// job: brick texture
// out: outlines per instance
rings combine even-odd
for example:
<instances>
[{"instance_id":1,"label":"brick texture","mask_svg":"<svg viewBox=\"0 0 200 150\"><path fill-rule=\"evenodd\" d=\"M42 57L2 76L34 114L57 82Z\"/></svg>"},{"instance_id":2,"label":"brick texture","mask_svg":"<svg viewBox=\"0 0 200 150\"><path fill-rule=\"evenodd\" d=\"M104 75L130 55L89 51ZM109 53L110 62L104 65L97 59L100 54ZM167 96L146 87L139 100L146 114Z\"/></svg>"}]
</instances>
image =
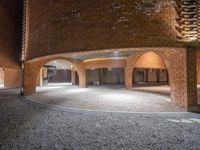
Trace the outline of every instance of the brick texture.
<instances>
[{"instance_id":1,"label":"brick texture","mask_svg":"<svg viewBox=\"0 0 200 150\"><path fill-rule=\"evenodd\" d=\"M18 60L15 57L16 52L15 51L15 28L14 9L14 4L11 4L15 1L11 0L7 1L6 0L2 0L0 3L1 3L0 8L0 67L17 68L19 68ZM10 1L10 5L9 3Z\"/></svg>"},{"instance_id":2,"label":"brick texture","mask_svg":"<svg viewBox=\"0 0 200 150\"><path fill-rule=\"evenodd\" d=\"M21 79L22 75L21 70L17 69L9 68L4 68L4 86L7 87L21 87L21 83L23 82L21 82L22 78Z\"/></svg>"},{"instance_id":3,"label":"brick texture","mask_svg":"<svg viewBox=\"0 0 200 150\"><path fill-rule=\"evenodd\" d=\"M197 91L196 82L197 84L196 77L196 51L188 49L168 49L164 50L142 51L135 51L134 55L129 56L125 59L119 60L118 67L116 63L111 63L116 61L116 59L110 60L112 59L104 59L96 60L97 62L92 61L80 62L75 61L71 59L67 59L66 57L56 56L51 56L34 59L30 61L27 61L25 65L24 84L25 95L29 95L35 92L36 86L37 81L36 81L40 68L49 61L63 59L67 60L73 64L72 75L72 82L75 83L74 78L75 80L75 71L77 71L79 76L79 83L80 87L86 87L86 69L98 67L97 68L103 67L120 68L124 67L125 73L125 87L128 89L132 89L133 73L134 68L136 68L136 63L138 66L138 61L146 54L152 53L157 56L156 58L160 57L164 66L168 69L170 86L171 88L171 100L177 105L188 110L190 110L197 105Z\"/></svg>"},{"instance_id":4,"label":"brick texture","mask_svg":"<svg viewBox=\"0 0 200 150\"><path fill-rule=\"evenodd\" d=\"M167 68L169 73L169 77L171 90L171 98L172 102L173 102L179 106L184 108L188 110L189 108L197 105L197 96L196 79L195 81L196 75L196 65L194 64L196 60L195 55L195 51L187 50L167 50L163 51L152 51L161 57ZM128 90L132 88L132 75L134 67L140 57L146 53L147 52L138 52L137 54L128 58L127 59L127 65L125 69L125 86ZM190 67L193 65L195 67Z\"/></svg>"},{"instance_id":5,"label":"brick texture","mask_svg":"<svg viewBox=\"0 0 200 150\"><path fill-rule=\"evenodd\" d=\"M128 89L132 89L133 73L134 68L147 66L147 68L152 67L152 64L143 63L144 58L144 54L151 54L155 57L159 58L155 67L167 68L168 70L171 92L171 100L177 105L189 110L197 105L197 90L196 85L197 81L196 60L196 50L186 46L189 44L177 40L176 21L177 14L173 6L163 6L159 13L149 16L144 15L135 9L135 3L142 0L115 0L103 0L99 1L87 0L82 1L80 0L26 0L26 18L25 22L26 30L24 45L27 54L26 58L24 76L24 91L26 96L35 92L38 74L41 67L49 61L59 59L66 59L72 63L74 67L72 71L72 81L74 85L77 71L79 78L79 85L86 88L86 69L99 68L124 68L125 86ZM115 50L119 51L126 48L134 49L134 55L119 60L111 59L105 59L81 62L66 58L68 53L75 54L83 52L90 52L102 50ZM148 56L148 58L153 58L153 56ZM61 55L63 53L66 55Z\"/></svg>"},{"instance_id":6,"label":"brick texture","mask_svg":"<svg viewBox=\"0 0 200 150\"><path fill-rule=\"evenodd\" d=\"M65 53L70 52L97 50L104 49L136 47L181 47L187 45L176 40L177 31L175 30L177 14L173 6L163 6L160 13L155 14L151 16L146 16L135 10L135 3L142 0L132 1L134 0L118 0L114 2L113 0L104 0L98 1L88 0L84 0L84 4L81 0L75 0L71 1L67 0L28 0L27 3L27 45L27 59L30 59L51 54ZM116 5L120 7L116 9Z\"/></svg>"},{"instance_id":7,"label":"brick texture","mask_svg":"<svg viewBox=\"0 0 200 150\"><path fill-rule=\"evenodd\" d=\"M86 73L84 67L80 62L72 60L73 59L68 59L65 57L54 55L56 56L49 56L42 58L38 58L34 60L29 61L25 63L24 76L23 82L24 92L25 95L29 95L35 92L36 92L36 87L38 84L38 76L43 65L44 65L51 61L56 60L65 60L71 63L76 71L78 72L79 78L79 83L80 87L86 87Z\"/></svg>"}]
</instances>

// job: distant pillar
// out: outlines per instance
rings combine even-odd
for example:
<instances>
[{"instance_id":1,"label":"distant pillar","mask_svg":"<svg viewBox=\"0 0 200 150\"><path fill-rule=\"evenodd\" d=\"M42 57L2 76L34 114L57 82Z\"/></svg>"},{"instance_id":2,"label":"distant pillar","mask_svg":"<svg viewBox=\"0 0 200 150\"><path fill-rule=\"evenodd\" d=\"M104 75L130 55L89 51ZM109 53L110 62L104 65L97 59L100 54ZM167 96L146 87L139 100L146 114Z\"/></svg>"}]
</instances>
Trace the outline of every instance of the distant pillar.
<instances>
[{"instance_id":1,"label":"distant pillar","mask_svg":"<svg viewBox=\"0 0 200 150\"><path fill-rule=\"evenodd\" d=\"M132 86L133 82L132 84L133 76L132 78L133 72L132 68L125 67L124 69L125 71L125 88L130 90L131 88L132 90Z\"/></svg>"},{"instance_id":2,"label":"distant pillar","mask_svg":"<svg viewBox=\"0 0 200 150\"><path fill-rule=\"evenodd\" d=\"M156 72L156 78L158 79L156 79L158 84L159 82L160 84L160 70L157 69Z\"/></svg>"},{"instance_id":3,"label":"distant pillar","mask_svg":"<svg viewBox=\"0 0 200 150\"><path fill-rule=\"evenodd\" d=\"M76 76L75 77L76 73L74 66L73 68L72 66L71 75L71 79L72 85L75 85L76 83L76 78L75 80Z\"/></svg>"},{"instance_id":4,"label":"distant pillar","mask_svg":"<svg viewBox=\"0 0 200 150\"><path fill-rule=\"evenodd\" d=\"M41 68L38 74L37 79L37 86L42 86L43 84L42 70L42 68Z\"/></svg>"},{"instance_id":5,"label":"distant pillar","mask_svg":"<svg viewBox=\"0 0 200 150\"><path fill-rule=\"evenodd\" d=\"M145 69L145 82L148 83L148 69Z\"/></svg>"},{"instance_id":6,"label":"distant pillar","mask_svg":"<svg viewBox=\"0 0 200 150\"><path fill-rule=\"evenodd\" d=\"M38 75L34 67L34 63L33 65L28 63L25 63L24 77L23 82L24 95L27 96L28 96L36 92L36 87L37 75Z\"/></svg>"},{"instance_id":7,"label":"distant pillar","mask_svg":"<svg viewBox=\"0 0 200 150\"><path fill-rule=\"evenodd\" d=\"M78 75L79 73L79 86L82 88L86 88L86 70L84 69L80 69Z\"/></svg>"}]
</instances>

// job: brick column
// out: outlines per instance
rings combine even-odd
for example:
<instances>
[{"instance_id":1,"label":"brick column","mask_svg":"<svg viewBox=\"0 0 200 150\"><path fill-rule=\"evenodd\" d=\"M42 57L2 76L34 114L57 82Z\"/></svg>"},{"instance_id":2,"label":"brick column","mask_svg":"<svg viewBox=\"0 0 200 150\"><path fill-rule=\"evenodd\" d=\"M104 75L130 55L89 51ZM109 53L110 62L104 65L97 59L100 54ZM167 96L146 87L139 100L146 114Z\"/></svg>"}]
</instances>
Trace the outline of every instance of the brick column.
<instances>
[{"instance_id":1,"label":"brick column","mask_svg":"<svg viewBox=\"0 0 200 150\"><path fill-rule=\"evenodd\" d=\"M197 92L197 79L196 62L196 49L193 47L189 46L186 51L187 55L186 59L187 63L187 109L192 111L196 109L195 107L196 107L198 103Z\"/></svg>"},{"instance_id":2,"label":"brick column","mask_svg":"<svg viewBox=\"0 0 200 150\"><path fill-rule=\"evenodd\" d=\"M170 61L169 75L170 81L171 94L171 98L174 103L180 107L182 107L189 111L193 111L197 105L197 91L196 72L196 51L189 48L188 49L177 52L177 54L171 57L169 61Z\"/></svg>"},{"instance_id":3,"label":"brick column","mask_svg":"<svg viewBox=\"0 0 200 150\"><path fill-rule=\"evenodd\" d=\"M24 88L23 86L24 91L24 95L27 96L32 94L36 92L36 87L37 73L37 69L34 68L33 65L27 63L27 65L25 62L24 75L24 80L23 78L24 82L23 80L24 84L23 83Z\"/></svg>"},{"instance_id":4,"label":"brick column","mask_svg":"<svg viewBox=\"0 0 200 150\"><path fill-rule=\"evenodd\" d=\"M132 67L126 67L124 68L125 76L125 88L131 90L132 88L132 79L133 81L132 77L133 71Z\"/></svg>"},{"instance_id":5,"label":"brick column","mask_svg":"<svg viewBox=\"0 0 200 150\"><path fill-rule=\"evenodd\" d=\"M83 68L80 69L78 75L79 73L79 86L82 88L86 88L86 70Z\"/></svg>"},{"instance_id":6,"label":"brick column","mask_svg":"<svg viewBox=\"0 0 200 150\"><path fill-rule=\"evenodd\" d=\"M76 78L75 80L76 77L75 76L76 72L74 67L72 67L71 74L71 79L72 85L75 85L76 83Z\"/></svg>"},{"instance_id":7,"label":"brick column","mask_svg":"<svg viewBox=\"0 0 200 150\"><path fill-rule=\"evenodd\" d=\"M42 72L42 68L41 68L38 74L37 79L37 86L42 86L43 85Z\"/></svg>"}]
</instances>

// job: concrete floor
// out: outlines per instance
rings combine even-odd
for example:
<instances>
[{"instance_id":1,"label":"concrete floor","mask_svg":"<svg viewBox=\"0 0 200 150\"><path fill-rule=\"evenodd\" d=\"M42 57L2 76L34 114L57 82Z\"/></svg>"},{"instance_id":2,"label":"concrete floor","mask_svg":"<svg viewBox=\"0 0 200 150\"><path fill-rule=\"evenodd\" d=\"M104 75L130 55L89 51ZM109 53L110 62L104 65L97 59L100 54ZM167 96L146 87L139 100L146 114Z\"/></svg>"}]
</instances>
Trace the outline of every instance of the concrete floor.
<instances>
[{"instance_id":1,"label":"concrete floor","mask_svg":"<svg viewBox=\"0 0 200 150\"><path fill-rule=\"evenodd\" d=\"M184 112L174 113L132 113L96 112L98 111L92 112L67 109L64 112L54 108L52 109L45 105L39 105L19 96L19 90L11 89L0 90L0 150L91 150L95 149L104 150L179 150L199 150L200 146L200 115L198 114ZM58 87L57 91L61 90Z\"/></svg>"},{"instance_id":2,"label":"concrete floor","mask_svg":"<svg viewBox=\"0 0 200 150\"><path fill-rule=\"evenodd\" d=\"M170 102L170 93L169 95L170 90L169 86L145 87L137 87L130 91L126 90L121 86L104 86L96 87L80 88L76 86L73 86L69 84L50 84L47 86L37 88L37 93L33 95L28 97L30 99L37 102L57 106L63 106L68 108L77 109L101 111L105 111L128 112L179 112L184 110L176 106Z\"/></svg>"},{"instance_id":3,"label":"concrete floor","mask_svg":"<svg viewBox=\"0 0 200 150\"><path fill-rule=\"evenodd\" d=\"M0 89L4 88L4 85L2 84L0 84Z\"/></svg>"}]
</instances>

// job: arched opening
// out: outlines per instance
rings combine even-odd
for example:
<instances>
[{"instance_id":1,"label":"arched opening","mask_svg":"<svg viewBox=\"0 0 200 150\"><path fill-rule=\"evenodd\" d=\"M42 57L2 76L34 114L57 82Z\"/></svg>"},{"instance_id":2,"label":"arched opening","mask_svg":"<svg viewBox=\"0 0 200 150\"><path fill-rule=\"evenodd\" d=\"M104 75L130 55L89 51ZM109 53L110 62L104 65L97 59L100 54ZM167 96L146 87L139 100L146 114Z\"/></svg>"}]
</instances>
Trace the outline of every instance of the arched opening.
<instances>
[{"instance_id":1,"label":"arched opening","mask_svg":"<svg viewBox=\"0 0 200 150\"><path fill-rule=\"evenodd\" d=\"M56 56L48 56L30 60L25 63L24 77L24 81L23 85L24 95L29 96L27 95L31 95L36 92L36 89L37 85L43 84L45 79L51 82L53 82L55 79L55 74L53 76L51 73L55 73L55 70L56 67L51 64L49 66L50 74L52 75L48 76L48 72L47 72L45 74L45 69L41 69L46 67L46 71L48 71L48 63L53 63L56 61L61 61L59 60L65 61L72 66L71 68L69 67L71 71L71 74L68 73L68 77L69 76L72 83L74 83L75 79L75 72L76 70L78 74L79 84L80 87L85 87L85 74L84 69L79 62L73 60L69 58L64 57L55 55ZM65 74L63 77L64 79L65 77L64 81L67 81ZM44 72L43 74L41 70L43 70ZM73 67L73 72L72 70ZM63 72L65 71L60 71ZM42 78L40 77L43 76Z\"/></svg>"},{"instance_id":2,"label":"arched opening","mask_svg":"<svg viewBox=\"0 0 200 150\"><path fill-rule=\"evenodd\" d=\"M54 60L49 62L44 65L43 65L38 74L37 81L37 85L47 85L53 83L53 84L60 83L72 83L71 73L72 71L72 64L64 60Z\"/></svg>"},{"instance_id":3,"label":"arched opening","mask_svg":"<svg viewBox=\"0 0 200 150\"><path fill-rule=\"evenodd\" d=\"M70 62L65 60L57 59L58 60L54 60L50 61L42 66L39 71L38 73L36 83L37 81L37 92L43 90L45 90L45 88L49 88L49 87L53 89L54 88L63 87L61 88L67 87L71 85L73 85L73 76L72 70L73 66ZM75 76L74 80L75 84L74 85L78 85L79 83L79 76L77 71L75 70Z\"/></svg>"},{"instance_id":4,"label":"arched opening","mask_svg":"<svg viewBox=\"0 0 200 150\"><path fill-rule=\"evenodd\" d=\"M69 61L73 63L72 72L72 83L76 85L76 79L78 75L79 77L80 83L86 83L88 77L87 74L87 70L93 71L97 70L101 70L101 68L111 68L110 72L114 68L124 68L125 83L127 89L128 86L130 90L126 90L123 88L119 89L107 88L97 88L89 87L84 89L76 86L67 88L68 87L51 87L39 93L33 94L31 98L50 104L60 105L72 108L91 109L97 110L122 111L182 111L182 108L177 108L174 104L169 102L171 97L172 102L177 104L179 99L180 92L184 87L185 83L181 87L179 81L174 82L175 77L181 78L184 72L184 71L178 73L178 76L174 73L177 68L181 66L182 62L178 62L176 66L169 60L185 55L179 55L179 53L174 54L169 56L161 51L158 50L154 51L140 51L133 54L121 60L117 59L103 59L92 61ZM137 69L146 69L149 71L150 77L148 76L149 83L135 83L132 74ZM28 75L34 75L34 69L38 70L46 64L52 61L59 60L57 59L48 59L48 61L46 60L37 61L28 66L30 64L26 64L25 70ZM26 89L28 89L30 85L30 78L25 79L27 82ZM157 72L151 71L152 70L160 70L159 79L157 76ZM166 77L166 72L170 73L169 74L170 80L163 80L167 78ZM160 89L161 84L167 86L163 89ZM141 87L137 88L137 84L141 84ZM103 78L103 82L101 83L105 83L105 78ZM152 84L156 89L151 87ZM32 76L31 80L36 76ZM168 86L169 81L171 87ZM181 81L185 81L182 78ZM182 57L179 59L182 60ZM93 77L93 75L89 75ZM159 81L160 83L156 83Z\"/></svg>"},{"instance_id":5,"label":"arched opening","mask_svg":"<svg viewBox=\"0 0 200 150\"><path fill-rule=\"evenodd\" d=\"M160 56L156 53L152 51L150 51L143 54L136 60L133 70L132 77L132 81L133 87L136 91L137 90L154 93L158 93L169 97L170 95L169 79L169 75L168 70L165 63Z\"/></svg>"},{"instance_id":6,"label":"arched opening","mask_svg":"<svg viewBox=\"0 0 200 150\"><path fill-rule=\"evenodd\" d=\"M133 84L142 85L167 85L168 83L168 72L166 66L159 56L156 53L152 52L147 52L138 59L135 65L133 72Z\"/></svg>"}]
</instances>

